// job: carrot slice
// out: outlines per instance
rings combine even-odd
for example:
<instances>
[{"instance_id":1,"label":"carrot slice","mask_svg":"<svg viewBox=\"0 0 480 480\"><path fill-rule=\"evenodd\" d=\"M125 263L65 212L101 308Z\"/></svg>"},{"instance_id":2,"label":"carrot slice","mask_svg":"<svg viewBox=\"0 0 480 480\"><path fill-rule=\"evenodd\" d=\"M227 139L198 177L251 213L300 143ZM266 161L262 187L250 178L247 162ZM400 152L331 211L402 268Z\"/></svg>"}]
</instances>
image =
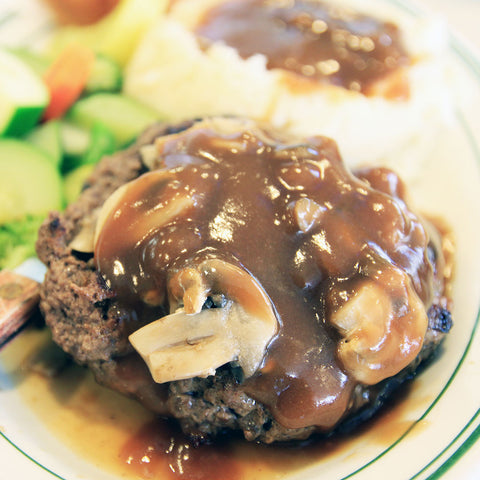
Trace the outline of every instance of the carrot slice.
<instances>
[{"instance_id":1,"label":"carrot slice","mask_svg":"<svg viewBox=\"0 0 480 480\"><path fill-rule=\"evenodd\" d=\"M44 120L48 120L56 118L62 117L65 113L81 94L87 82L91 72L95 58L95 54L90 48L77 44L72 44L66 48L52 64L49 68L44 76L44 80L50 94L50 101L43 115Z\"/></svg>"}]
</instances>

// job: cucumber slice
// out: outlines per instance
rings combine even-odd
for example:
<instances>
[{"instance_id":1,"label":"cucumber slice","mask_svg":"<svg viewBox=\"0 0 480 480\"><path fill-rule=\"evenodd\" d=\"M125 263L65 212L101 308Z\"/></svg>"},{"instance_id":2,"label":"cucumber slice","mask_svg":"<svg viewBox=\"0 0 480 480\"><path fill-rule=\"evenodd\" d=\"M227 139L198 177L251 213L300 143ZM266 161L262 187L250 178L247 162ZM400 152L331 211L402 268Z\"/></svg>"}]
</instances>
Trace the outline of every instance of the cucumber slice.
<instances>
[{"instance_id":1,"label":"cucumber slice","mask_svg":"<svg viewBox=\"0 0 480 480\"><path fill-rule=\"evenodd\" d=\"M92 164L86 164L78 167L73 170L67 174L64 178L64 197L67 205L71 203L77 199L81 192L83 188L88 177L89 177L95 166Z\"/></svg>"},{"instance_id":2,"label":"cucumber slice","mask_svg":"<svg viewBox=\"0 0 480 480\"><path fill-rule=\"evenodd\" d=\"M93 126L91 133L91 142L87 151L81 159L81 164L96 164L105 155L113 153L116 149L116 142L112 132L102 124L98 123Z\"/></svg>"},{"instance_id":3,"label":"cucumber slice","mask_svg":"<svg viewBox=\"0 0 480 480\"><path fill-rule=\"evenodd\" d=\"M96 124L103 124L114 136L117 147L122 147L128 144L132 141L149 125L159 120L159 116L158 112L135 100L122 94L104 93L98 93L82 99L77 102L69 111L69 119L73 122L84 127L91 128Z\"/></svg>"},{"instance_id":4,"label":"cucumber slice","mask_svg":"<svg viewBox=\"0 0 480 480\"><path fill-rule=\"evenodd\" d=\"M63 152L60 135L60 123L56 120L52 120L37 127L27 134L25 140L40 149L50 157L55 167L59 168L63 156Z\"/></svg>"},{"instance_id":5,"label":"cucumber slice","mask_svg":"<svg viewBox=\"0 0 480 480\"><path fill-rule=\"evenodd\" d=\"M95 60L92 71L84 90L85 93L89 94L101 92L118 92L122 89L123 78L122 71L119 65L110 58L103 55L97 54Z\"/></svg>"},{"instance_id":6,"label":"cucumber slice","mask_svg":"<svg viewBox=\"0 0 480 480\"><path fill-rule=\"evenodd\" d=\"M100 159L104 155L112 153L116 150L116 142L112 132L102 124L98 123L94 124L92 128L83 127L71 122L61 121L61 141L64 153L64 159L62 167L62 172L68 172L84 164L96 164Z\"/></svg>"},{"instance_id":7,"label":"cucumber slice","mask_svg":"<svg viewBox=\"0 0 480 480\"><path fill-rule=\"evenodd\" d=\"M14 55L13 53L0 49L0 136L19 136L27 132L36 124L49 101L49 95L47 89L42 80L29 66Z\"/></svg>"},{"instance_id":8,"label":"cucumber slice","mask_svg":"<svg viewBox=\"0 0 480 480\"><path fill-rule=\"evenodd\" d=\"M48 211L60 209L62 205L62 184L59 172L53 165L49 157L40 150L25 142L14 139L0 139L0 146L0 207L0 223L5 223L22 217L28 214L37 215L45 215Z\"/></svg>"},{"instance_id":9,"label":"cucumber slice","mask_svg":"<svg viewBox=\"0 0 480 480\"><path fill-rule=\"evenodd\" d=\"M91 142L91 133L89 129L80 126L68 121L61 121L60 126L60 133L61 143L65 156L80 157L84 155L88 148Z\"/></svg>"},{"instance_id":10,"label":"cucumber slice","mask_svg":"<svg viewBox=\"0 0 480 480\"><path fill-rule=\"evenodd\" d=\"M68 121L62 120L60 123L60 131L61 143L64 155L63 162L61 168L62 172L67 172L76 168L81 164L81 159L87 152L92 140L92 136L91 131L87 128L80 126Z\"/></svg>"}]
</instances>

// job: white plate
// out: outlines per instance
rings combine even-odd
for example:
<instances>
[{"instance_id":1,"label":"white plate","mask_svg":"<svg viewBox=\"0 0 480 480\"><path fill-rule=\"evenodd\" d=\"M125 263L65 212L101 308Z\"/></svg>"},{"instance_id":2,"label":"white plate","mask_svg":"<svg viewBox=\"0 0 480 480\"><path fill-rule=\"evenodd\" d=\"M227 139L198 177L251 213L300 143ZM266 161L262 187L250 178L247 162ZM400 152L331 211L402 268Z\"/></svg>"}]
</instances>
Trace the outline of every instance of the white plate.
<instances>
[{"instance_id":1,"label":"white plate","mask_svg":"<svg viewBox=\"0 0 480 480\"><path fill-rule=\"evenodd\" d=\"M458 71L465 75L475 94L467 106L458 108L455 124L438 139L435 153L431 156L425 176L420 183L413 186L412 196L423 211L444 217L456 233L457 247L456 280L454 286L454 328L445 342L442 355L415 380L414 386L395 415L394 423L377 424L362 431L343 448L302 469L274 477L287 479L372 480L388 478L392 480L476 479L480 478L480 314L480 134L480 62L457 36L451 35L450 53ZM34 404L34 394L27 402L16 382L18 378L12 374L13 365L2 355L0 363L0 479L25 478L33 480L48 480L111 479L116 478L102 468L101 462L87 460L70 448L48 428ZM0 43L30 43L41 39L50 23L35 0L2 0L0 4ZM401 0L384 0L398 9L399 15L422 15L415 7ZM31 274L38 266L30 265L26 270ZM401 423L405 428L396 431Z\"/></svg>"}]
</instances>

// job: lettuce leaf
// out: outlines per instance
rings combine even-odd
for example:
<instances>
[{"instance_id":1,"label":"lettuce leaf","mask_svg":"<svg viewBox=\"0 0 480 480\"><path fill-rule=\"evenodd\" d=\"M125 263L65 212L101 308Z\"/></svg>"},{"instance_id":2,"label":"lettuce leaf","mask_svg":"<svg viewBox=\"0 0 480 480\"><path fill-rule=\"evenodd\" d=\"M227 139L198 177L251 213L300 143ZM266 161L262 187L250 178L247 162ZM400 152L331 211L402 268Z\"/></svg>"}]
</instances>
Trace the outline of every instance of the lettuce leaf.
<instances>
[{"instance_id":1,"label":"lettuce leaf","mask_svg":"<svg viewBox=\"0 0 480 480\"><path fill-rule=\"evenodd\" d=\"M0 269L13 269L27 259L36 255L35 248L35 243L37 239L38 230L44 218L43 216L33 216L29 215L24 218L6 223L0 225Z\"/></svg>"}]
</instances>

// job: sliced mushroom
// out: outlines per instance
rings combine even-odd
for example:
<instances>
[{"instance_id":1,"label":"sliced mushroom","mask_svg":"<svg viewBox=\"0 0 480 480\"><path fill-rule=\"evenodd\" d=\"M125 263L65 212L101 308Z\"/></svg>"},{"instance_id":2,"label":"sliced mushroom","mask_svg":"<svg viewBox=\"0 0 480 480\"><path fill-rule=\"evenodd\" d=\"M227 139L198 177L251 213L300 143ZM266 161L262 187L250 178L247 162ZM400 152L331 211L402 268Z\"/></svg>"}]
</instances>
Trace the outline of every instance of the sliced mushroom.
<instances>
[{"instance_id":1,"label":"sliced mushroom","mask_svg":"<svg viewBox=\"0 0 480 480\"><path fill-rule=\"evenodd\" d=\"M108 218L118 216L123 209L128 207L131 210L135 210L136 206L131 200L131 195L139 196L152 185L158 184L159 180L164 181L165 189L160 191L158 195L158 201L147 213L134 218L134 222L130 226L131 231L136 233L137 237L146 235L151 231L168 223L178 216L188 208L194 205L197 200L195 196L187 193L167 191L169 187L169 181L174 179L173 173L169 171L155 170L155 171L147 173L128 183L123 185L114 192L105 202L99 214L96 229L94 242L96 246L102 230Z\"/></svg>"},{"instance_id":2,"label":"sliced mushroom","mask_svg":"<svg viewBox=\"0 0 480 480\"><path fill-rule=\"evenodd\" d=\"M421 349L428 325L426 309L413 288L411 281L406 273L395 267L391 267L388 271L379 277L366 279L363 284L330 318L331 323L337 327L343 337L338 346L338 355L347 371L360 382L370 385L375 384L398 373L415 359Z\"/></svg>"},{"instance_id":3,"label":"sliced mushroom","mask_svg":"<svg viewBox=\"0 0 480 480\"><path fill-rule=\"evenodd\" d=\"M197 267L181 270L169 281L169 292L172 308L182 304L184 308L153 322L133 333L129 338L131 343L144 359L150 370L155 381L159 383L214 374L217 368L231 361L237 361L242 368L246 377L253 375L262 362L267 346L277 331L278 323L270 301L260 285L248 272L236 266L217 259L211 259L200 263ZM228 299L223 307L203 310L201 308L206 298L221 293Z\"/></svg>"},{"instance_id":4,"label":"sliced mushroom","mask_svg":"<svg viewBox=\"0 0 480 480\"><path fill-rule=\"evenodd\" d=\"M82 220L80 228L78 232L74 237L69 244L70 249L85 253L93 253L100 232L106 220L112 213L127 190L127 183L114 191L107 199L104 203L103 207L95 209L92 214Z\"/></svg>"},{"instance_id":5,"label":"sliced mushroom","mask_svg":"<svg viewBox=\"0 0 480 480\"><path fill-rule=\"evenodd\" d=\"M82 219L80 229L78 232L69 244L69 248L76 251L86 253L93 253L94 249L94 243L96 227L99 213L99 209L95 209L90 215Z\"/></svg>"},{"instance_id":6,"label":"sliced mushroom","mask_svg":"<svg viewBox=\"0 0 480 480\"><path fill-rule=\"evenodd\" d=\"M149 169L147 170L153 170L158 167L158 162L159 158L157 145L153 144L148 144L140 147L140 155L142 159L142 163Z\"/></svg>"},{"instance_id":7,"label":"sliced mushroom","mask_svg":"<svg viewBox=\"0 0 480 480\"><path fill-rule=\"evenodd\" d=\"M302 198L295 202L292 208L294 219L298 227L303 233L307 233L309 231L318 223L326 209L314 201L308 198Z\"/></svg>"},{"instance_id":8,"label":"sliced mushroom","mask_svg":"<svg viewBox=\"0 0 480 480\"><path fill-rule=\"evenodd\" d=\"M188 314L199 313L207 298L209 292L209 288L206 283L205 278L199 270L192 268L185 268L177 273L169 283L169 300L171 313L179 307L180 300L182 300L184 311Z\"/></svg>"},{"instance_id":9,"label":"sliced mushroom","mask_svg":"<svg viewBox=\"0 0 480 480\"><path fill-rule=\"evenodd\" d=\"M232 305L227 308L204 310L196 314L187 314L183 310L166 316L145 326L132 334L129 338L135 349L139 352L149 368L155 382L160 383L190 378L197 376L204 377L215 374L216 368L235 359L235 343L227 326L229 313Z\"/></svg>"},{"instance_id":10,"label":"sliced mushroom","mask_svg":"<svg viewBox=\"0 0 480 480\"><path fill-rule=\"evenodd\" d=\"M99 212L97 218L96 226L95 227L93 245L95 246L101 231L105 223L108 218L114 211L118 206L119 203L128 190L128 183L123 185L118 188L107 198Z\"/></svg>"}]
</instances>

